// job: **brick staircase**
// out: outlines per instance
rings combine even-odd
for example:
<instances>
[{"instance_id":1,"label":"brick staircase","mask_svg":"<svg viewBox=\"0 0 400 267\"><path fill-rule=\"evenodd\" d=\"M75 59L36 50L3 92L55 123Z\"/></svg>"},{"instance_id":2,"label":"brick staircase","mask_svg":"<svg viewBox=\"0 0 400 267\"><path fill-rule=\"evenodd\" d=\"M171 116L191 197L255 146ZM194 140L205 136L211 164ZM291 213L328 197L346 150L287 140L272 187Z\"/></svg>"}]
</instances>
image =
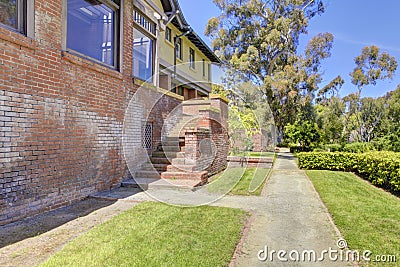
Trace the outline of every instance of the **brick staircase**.
<instances>
[{"instance_id":1,"label":"brick staircase","mask_svg":"<svg viewBox=\"0 0 400 267\"><path fill-rule=\"evenodd\" d=\"M146 163L133 174L133 179L131 179L122 183L122 187L139 187L145 190L154 187L174 187L176 186L192 188L206 183L208 178L208 172L206 171L198 170L196 163L189 159L185 158L185 130L196 127L198 123L198 117L180 114L180 119L175 121L176 124L165 133L166 137L162 138L163 140L159 145L156 150L152 152L149 162Z\"/></svg>"}]
</instances>

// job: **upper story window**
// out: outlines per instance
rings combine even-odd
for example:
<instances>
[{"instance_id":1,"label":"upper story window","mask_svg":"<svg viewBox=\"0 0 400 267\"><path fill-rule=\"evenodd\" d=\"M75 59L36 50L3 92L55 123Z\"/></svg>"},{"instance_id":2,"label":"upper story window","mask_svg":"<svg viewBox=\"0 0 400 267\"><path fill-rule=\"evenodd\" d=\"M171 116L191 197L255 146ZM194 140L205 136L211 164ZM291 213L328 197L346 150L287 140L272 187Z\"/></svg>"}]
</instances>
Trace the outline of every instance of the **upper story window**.
<instances>
[{"instance_id":1,"label":"upper story window","mask_svg":"<svg viewBox=\"0 0 400 267\"><path fill-rule=\"evenodd\" d=\"M195 69L195 53L194 49L190 48L189 51L190 67L194 69Z\"/></svg>"},{"instance_id":2,"label":"upper story window","mask_svg":"<svg viewBox=\"0 0 400 267\"><path fill-rule=\"evenodd\" d=\"M92 58L96 60L111 66L117 67L118 36L119 28L119 0L93 0L89 1L83 0L67 0L67 48Z\"/></svg>"},{"instance_id":3,"label":"upper story window","mask_svg":"<svg viewBox=\"0 0 400 267\"><path fill-rule=\"evenodd\" d=\"M134 13L134 21L138 24L142 26L143 28L149 32L154 35L156 34L156 24L148 19L143 15L139 12L135 10Z\"/></svg>"},{"instance_id":4,"label":"upper story window","mask_svg":"<svg viewBox=\"0 0 400 267\"><path fill-rule=\"evenodd\" d=\"M165 37L167 41L172 42L172 32L170 28L168 27L167 26L165 33Z\"/></svg>"},{"instance_id":5,"label":"upper story window","mask_svg":"<svg viewBox=\"0 0 400 267\"><path fill-rule=\"evenodd\" d=\"M15 30L21 33L26 33L26 4L27 6L26 0L0 0L0 23L8 28Z\"/></svg>"},{"instance_id":6,"label":"upper story window","mask_svg":"<svg viewBox=\"0 0 400 267\"><path fill-rule=\"evenodd\" d=\"M176 48L176 57L182 60L183 58L182 43L182 39L180 38L176 38L176 42L175 46L176 44L175 50Z\"/></svg>"},{"instance_id":7,"label":"upper story window","mask_svg":"<svg viewBox=\"0 0 400 267\"><path fill-rule=\"evenodd\" d=\"M203 77L207 76L206 75L206 62L204 58L202 61L202 65Z\"/></svg>"}]
</instances>

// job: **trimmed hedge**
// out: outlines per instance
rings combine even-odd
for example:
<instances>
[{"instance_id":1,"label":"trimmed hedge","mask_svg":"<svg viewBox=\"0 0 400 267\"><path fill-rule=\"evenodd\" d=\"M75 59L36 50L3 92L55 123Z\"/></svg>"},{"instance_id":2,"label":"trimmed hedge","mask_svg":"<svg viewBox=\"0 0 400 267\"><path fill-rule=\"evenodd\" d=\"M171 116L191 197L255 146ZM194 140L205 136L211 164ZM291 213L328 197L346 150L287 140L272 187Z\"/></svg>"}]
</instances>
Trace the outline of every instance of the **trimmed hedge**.
<instances>
[{"instance_id":1,"label":"trimmed hedge","mask_svg":"<svg viewBox=\"0 0 400 267\"><path fill-rule=\"evenodd\" d=\"M397 194L400 193L400 153L390 152L369 152L360 154L356 153L338 152L331 153L329 152L310 152L308 153L299 153L298 156L299 167L303 169L313 170L327 170L353 172L360 174L363 177L370 181L375 185L382 187Z\"/></svg>"}]
</instances>

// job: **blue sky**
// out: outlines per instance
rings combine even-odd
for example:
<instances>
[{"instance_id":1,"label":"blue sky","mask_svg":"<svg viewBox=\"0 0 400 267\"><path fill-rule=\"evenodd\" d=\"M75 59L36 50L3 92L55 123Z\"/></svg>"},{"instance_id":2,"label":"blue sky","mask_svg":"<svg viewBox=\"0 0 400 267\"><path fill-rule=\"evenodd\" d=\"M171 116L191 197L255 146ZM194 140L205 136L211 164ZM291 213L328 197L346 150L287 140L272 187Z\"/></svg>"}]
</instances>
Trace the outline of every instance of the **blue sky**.
<instances>
[{"instance_id":1,"label":"blue sky","mask_svg":"<svg viewBox=\"0 0 400 267\"><path fill-rule=\"evenodd\" d=\"M400 1L396 0L384 0L380 1L372 0L327 0L326 12L320 16L313 18L310 23L308 35L302 36L299 49L302 50L310 39L317 34L323 32L331 32L335 37L334 45L331 58L323 62L324 80L321 84L322 86L330 81L338 75L341 75L345 82L340 93L343 96L356 91L356 87L351 82L349 74L354 68L354 58L360 54L363 47L368 45L376 45L393 56L395 56L400 64ZM220 15L220 12L211 0L179 0L184 16L198 34L209 44L210 40L203 35L206 24L209 18ZM370 96L375 97L384 95L386 92L394 90L400 82L400 66L393 80L389 81L379 81L376 86L369 86L364 88L363 96Z\"/></svg>"}]
</instances>

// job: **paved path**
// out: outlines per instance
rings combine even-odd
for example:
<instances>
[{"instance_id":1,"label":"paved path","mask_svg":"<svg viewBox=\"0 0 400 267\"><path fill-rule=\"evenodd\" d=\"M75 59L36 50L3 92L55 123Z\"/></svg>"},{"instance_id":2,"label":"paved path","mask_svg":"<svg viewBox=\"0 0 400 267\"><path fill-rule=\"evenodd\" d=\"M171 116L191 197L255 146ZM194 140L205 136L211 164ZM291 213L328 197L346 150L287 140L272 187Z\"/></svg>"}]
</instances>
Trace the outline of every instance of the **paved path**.
<instances>
[{"instance_id":1,"label":"paved path","mask_svg":"<svg viewBox=\"0 0 400 267\"><path fill-rule=\"evenodd\" d=\"M311 262L291 261L285 262L279 261L275 253L273 262L269 256L265 261L258 260L258 252L267 246L269 251L274 250L284 250L289 253L293 250L297 250L301 255L304 250L313 250L317 252L318 258L323 250L334 249L338 249L336 243L339 238L336 233L335 228L330 222L326 209L315 191L312 184L303 171L299 170L291 153L279 153L273 172L267 184L264 197L265 205L263 208L256 211L256 218L244 243L243 249L236 262L236 266L347 266L346 263L329 261L329 256L324 262ZM265 258L265 253L259 255ZM284 258L290 259L288 254ZM295 253L292 257L298 257Z\"/></svg>"}]
</instances>

